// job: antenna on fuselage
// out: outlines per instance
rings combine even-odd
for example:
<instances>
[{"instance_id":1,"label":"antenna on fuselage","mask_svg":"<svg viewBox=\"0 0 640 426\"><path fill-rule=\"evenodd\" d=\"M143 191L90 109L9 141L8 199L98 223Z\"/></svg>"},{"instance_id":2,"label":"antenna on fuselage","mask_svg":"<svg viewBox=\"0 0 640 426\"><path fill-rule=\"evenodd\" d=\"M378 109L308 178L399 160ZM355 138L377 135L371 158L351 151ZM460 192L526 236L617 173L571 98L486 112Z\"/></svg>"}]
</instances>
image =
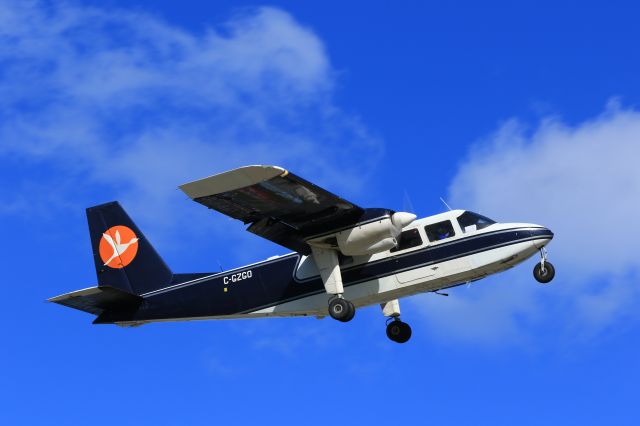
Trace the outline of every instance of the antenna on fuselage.
<instances>
[{"instance_id":1,"label":"antenna on fuselage","mask_svg":"<svg viewBox=\"0 0 640 426\"><path fill-rule=\"evenodd\" d=\"M440 199L443 203L448 209L450 211L454 210L446 203L446 202L441 196Z\"/></svg>"}]
</instances>

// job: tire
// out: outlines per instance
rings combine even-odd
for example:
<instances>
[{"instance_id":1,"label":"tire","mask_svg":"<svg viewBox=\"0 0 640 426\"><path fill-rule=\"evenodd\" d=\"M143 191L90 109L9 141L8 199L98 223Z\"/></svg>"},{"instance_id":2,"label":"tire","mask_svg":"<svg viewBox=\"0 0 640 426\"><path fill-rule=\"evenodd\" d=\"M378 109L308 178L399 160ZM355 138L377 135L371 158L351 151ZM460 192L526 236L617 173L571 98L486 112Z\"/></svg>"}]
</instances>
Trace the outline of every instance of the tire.
<instances>
[{"instance_id":1,"label":"tire","mask_svg":"<svg viewBox=\"0 0 640 426\"><path fill-rule=\"evenodd\" d=\"M412 333L410 326L406 323L399 320L394 320L387 325L386 333L389 339L397 343L403 343L407 342L410 338Z\"/></svg>"},{"instance_id":2,"label":"tire","mask_svg":"<svg viewBox=\"0 0 640 426\"><path fill-rule=\"evenodd\" d=\"M334 319L343 322L347 322L352 318L355 313L355 309L352 304L348 301L344 299L339 298L335 298L330 301L328 309L330 316Z\"/></svg>"},{"instance_id":3,"label":"tire","mask_svg":"<svg viewBox=\"0 0 640 426\"><path fill-rule=\"evenodd\" d=\"M555 269L553 265L549 262L545 262L545 272L542 271L542 265L539 263L535 265L533 272L534 277L539 283L546 284L552 281L555 276Z\"/></svg>"},{"instance_id":4,"label":"tire","mask_svg":"<svg viewBox=\"0 0 640 426\"><path fill-rule=\"evenodd\" d=\"M349 305L349 314L346 319L343 320L343 322L348 322L352 320L355 316L356 310L355 306L352 302L348 301L347 302Z\"/></svg>"}]
</instances>

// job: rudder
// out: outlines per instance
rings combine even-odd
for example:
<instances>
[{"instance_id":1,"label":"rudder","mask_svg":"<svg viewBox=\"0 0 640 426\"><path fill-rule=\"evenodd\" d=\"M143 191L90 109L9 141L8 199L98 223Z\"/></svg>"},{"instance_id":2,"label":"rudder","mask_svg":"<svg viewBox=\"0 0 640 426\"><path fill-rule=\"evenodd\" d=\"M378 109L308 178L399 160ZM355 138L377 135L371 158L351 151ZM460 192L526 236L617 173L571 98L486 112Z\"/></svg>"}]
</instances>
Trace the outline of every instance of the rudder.
<instances>
[{"instance_id":1,"label":"rudder","mask_svg":"<svg viewBox=\"0 0 640 426\"><path fill-rule=\"evenodd\" d=\"M87 216L95 265L99 286L110 286L138 295L165 287L170 284L173 278L172 272L140 230L117 201L87 208Z\"/></svg>"}]
</instances>

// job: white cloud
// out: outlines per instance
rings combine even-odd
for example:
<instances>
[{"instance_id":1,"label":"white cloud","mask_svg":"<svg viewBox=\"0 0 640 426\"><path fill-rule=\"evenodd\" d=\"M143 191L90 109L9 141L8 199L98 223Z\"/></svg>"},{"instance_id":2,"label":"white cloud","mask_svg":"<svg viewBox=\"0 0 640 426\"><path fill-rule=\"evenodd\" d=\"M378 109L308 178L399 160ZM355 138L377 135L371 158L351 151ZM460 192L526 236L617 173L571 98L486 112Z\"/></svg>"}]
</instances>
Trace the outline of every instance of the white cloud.
<instances>
[{"instance_id":1,"label":"white cloud","mask_svg":"<svg viewBox=\"0 0 640 426\"><path fill-rule=\"evenodd\" d=\"M269 351L288 358L295 358L302 348L315 347L318 351L324 350L333 345L341 345L344 341L340 335L333 334L329 336L326 332L326 321L321 321L311 318L298 318L296 319L271 319L267 321L254 321L229 324L236 334L240 334L251 337L254 349L260 351Z\"/></svg>"},{"instance_id":2,"label":"white cloud","mask_svg":"<svg viewBox=\"0 0 640 426\"><path fill-rule=\"evenodd\" d=\"M488 278L483 281L446 291L449 296L445 298L431 294L420 296L410 302L418 307L427 320L429 333L445 341L482 343L488 345L493 345L508 342L512 344L524 344L528 342L528 336L522 332L522 328L531 324L538 316L539 304L535 297L533 285L527 286L512 273L507 273L499 279Z\"/></svg>"},{"instance_id":3,"label":"white cloud","mask_svg":"<svg viewBox=\"0 0 640 426\"><path fill-rule=\"evenodd\" d=\"M454 337L470 340L494 340L527 333L522 321L537 324L551 317L556 319L554 329L582 335L591 335L630 317L638 319L635 307L640 300L640 292L637 280L640 262L637 252L640 230L637 217L640 206L640 172L636 161L640 156L640 111L622 108L613 101L602 115L571 127L556 118L545 119L533 130L516 120L505 122L495 133L472 149L468 158L461 166L450 187L450 197L454 205L475 210L504 222L531 222L546 225L556 233L549 247L551 258L557 269L557 277L548 288L535 288L529 272L523 266L492 279L494 285L477 284L476 293L463 291L453 292L454 301L437 301L430 299L425 314L431 323L441 325L452 319L448 333ZM504 283L499 291L497 283Z\"/></svg>"},{"instance_id":4,"label":"white cloud","mask_svg":"<svg viewBox=\"0 0 640 426\"><path fill-rule=\"evenodd\" d=\"M0 0L0 161L19 170L15 189L6 197L13 213L21 204L32 207L38 200L23 201L24 188L39 184L41 193L61 192L65 185L47 183L49 179L33 178L29 168L44 167L59 178L64 176L74 189L62 198L83 203L80 193L104 191L105 201L114 196L122 199L136 217L146 213L150 221L171 223L175 218L175 206L188 204L176 188L181 183L245 164L281 164L324 185L340 184L348 192L358 190L380 155L381 143L369 134L357 118L344 113L332 103L334 74L321 39L287 13L273 8L251 9L231 20L198 33L185 30L147 13L82 6L73 2L51 4L47 2ZM360 162L351 162L352 155L366 154Z\"/></svg>"}]
</instances>

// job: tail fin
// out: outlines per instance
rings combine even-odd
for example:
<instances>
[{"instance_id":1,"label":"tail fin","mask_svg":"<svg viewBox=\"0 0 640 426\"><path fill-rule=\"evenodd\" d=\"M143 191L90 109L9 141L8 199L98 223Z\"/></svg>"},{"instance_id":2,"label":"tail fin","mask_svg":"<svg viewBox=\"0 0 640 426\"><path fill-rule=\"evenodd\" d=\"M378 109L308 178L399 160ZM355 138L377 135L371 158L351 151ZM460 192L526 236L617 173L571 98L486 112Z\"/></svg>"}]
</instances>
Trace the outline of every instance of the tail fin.
<instances>
[{"instance_id":1,"label":"tail fin","mask_svg":"<svg viewBox=\"0 0 640 426\"><path fill-rule=\"evenodd\" d=\"M143 294L166 286L171 283L173 276L172 272L117 201L87 208L87 216L99 287L110 286L137 295Z\"/></svg>"}]
</instances>

